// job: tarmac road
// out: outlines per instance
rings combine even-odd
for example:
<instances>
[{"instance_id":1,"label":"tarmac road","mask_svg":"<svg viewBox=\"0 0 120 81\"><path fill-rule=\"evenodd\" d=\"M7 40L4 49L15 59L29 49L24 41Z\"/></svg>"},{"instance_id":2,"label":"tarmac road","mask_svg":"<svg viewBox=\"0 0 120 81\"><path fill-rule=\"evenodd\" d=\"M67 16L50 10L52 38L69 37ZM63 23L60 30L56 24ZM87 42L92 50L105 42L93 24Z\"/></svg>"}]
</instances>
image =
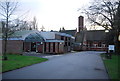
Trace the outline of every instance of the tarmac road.
<instances>
[{"instance_id":1,"label":"tarmac road","mask_svg":"<svg viewBox=\"0 0 120 81\"><path fill-rule=\"evenodd\" d=\"M90 51L85 51L81 52L77 52L68 54L65 54L61 56L55 57L51 59L48 60L48 61L36 64L19 69L4 73L3 74L3 79L108 79L108 75L104 66L104 64L100 56L100 53L102 52Z\"/></svg>"}]
</instances>

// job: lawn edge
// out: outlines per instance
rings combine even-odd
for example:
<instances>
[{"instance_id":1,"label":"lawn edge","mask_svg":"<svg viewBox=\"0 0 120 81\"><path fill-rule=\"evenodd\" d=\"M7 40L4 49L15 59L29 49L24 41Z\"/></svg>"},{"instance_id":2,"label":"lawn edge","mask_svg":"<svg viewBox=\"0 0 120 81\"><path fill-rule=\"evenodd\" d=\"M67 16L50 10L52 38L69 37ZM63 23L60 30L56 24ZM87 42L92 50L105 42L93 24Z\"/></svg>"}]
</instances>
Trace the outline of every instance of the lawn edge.
<instances>
[{"instance_id":1,"label":"lawn edge","mask_svg":"<svg viewBox=\"0 0 120 81\"><path fill-rule=\"evenodd\" d=\"M106 71L108 75L108 79L111 80L112 80L110 77L109 72L108 74L108 70L105 64L103 57L101 55L106 53L101 53L100 56L102 60Z\"/></svg>"},{"instance_id":2,"label":"lawn edge","mask_svg":"<svg viewBox=\"0 0 120 81\"><path fill-rule=\"evenodd\" d=\"M2 72L0 74L3 73L4 73L15 70L20 69L26 67L31 66L35 64L37 64L39 63L35 63L33 64L32 64L25 66L14 69ZM48 60L49 59L45 58L47 60L44 61L43 62L49 61ZM42 62L38 62L41 63L42 63Z\"/></svg>"}]
</instances>

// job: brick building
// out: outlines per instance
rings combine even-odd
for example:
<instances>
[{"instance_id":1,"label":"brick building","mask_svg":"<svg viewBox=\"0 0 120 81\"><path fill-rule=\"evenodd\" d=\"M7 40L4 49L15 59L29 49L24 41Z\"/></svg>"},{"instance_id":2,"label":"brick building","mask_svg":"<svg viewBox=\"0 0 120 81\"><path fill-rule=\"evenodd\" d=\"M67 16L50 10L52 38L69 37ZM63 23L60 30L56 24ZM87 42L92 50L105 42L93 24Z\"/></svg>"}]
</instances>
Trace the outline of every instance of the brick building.
<instances>
[{"instance_id":1,"label":"brick building","mask_svg":"<svg viewBox=\"0 0 120 81\"><path fill-rule=\"evenodd\" d=\"M86 30L86 28L84 26L84 17L80 16L78 18L78 31L75 36L75 39L74 50L80 51L78 50L94 50L105 51L107 48L105 41L105 39L106 35L105 30Z\"/></svg>"},{"instance_id":2,"label":"brick building","mask_svg":"<svg viewBox=\"0 0 120 81\"><path fill-rule=\"evenodd\" d=\"M74 41L74 37L70 35L64 33L54 32L42 32L35 30L24 30L22 31L17 31L9 37L8 41L7 42L7 53L11 53L22 54L24 52L32 52L47 53L52 53L56 54L57 53L61 53L70 52L72 48L72 43L73 45L72 41ZM0 49L2 49L1 53L3 53L4 49L4 41L2 39L1 37L0 42L2 42L2 45L0 47L1 47Z\"/></svg>"},{"instance_id":3,"label":"brick building","mask_svg":"<svg viewBox=\"0 0 120 81\"><path fill-rule=\"evenodd\" d=\"M12 53L21 54L26 51L27 52L32 51L36 51L37 53L37 49L41 48L41 42L45 41L43 39L39 34L39 31L31 30L27 31L29 30L25 30L23 31L17 31L8 38L7 45L7 53ZM4 42L1 38L0 40L2 43L2 47L0 49L2 49L1 53L5 52L4 51ZM36 46L37 44L37 48ZM40 49L39 51L41 51Z\"/></svg>"},{"instance_id":4,"label":"brick building","mask_svg":"<svg viewBox=\"0 0 120 81\"><path fill-rule=\"evenodd\" d=\"M75 40L73 48L75 49L72 49L76 51L85 50L102 50L100 51L108 49L107 48L105 41L105 39L106 35L105 30L87 30L85 26L84 25L84 17L83 16L79 16L78 19L78 29L77 27L78 31L76 30L62 30L59 32L65 32L63 33L69 34L75 37Z\"/></svg>"},{"instance_id":5,"label":"brick building","mask_svg":"<svg viewBox=\"0 0 120 81\"><path fill-rule=\"evenodd\" d=\"M105 51L107 48L105 41L106 34L104 30L86 30L88 31L83 31L79 32L76 34L76 38L75 41L77 45L75 46L75 50L92 50Z\"/></svg>"},{"instance_id":6,"label":"brick building","mask_svg":"<svg viewBox=\"0 0 120 81\"><path fill-rule=\"evenodd\" d=\"M56 32L40 32L41 35L44 39L45 40L44 45L44 53L55 53L53 54L57 53L61 53L70 52L72 50L72 46L74 45L72 45L74 41L74 37L68 34Z\"/></svg>"}]
</instances>

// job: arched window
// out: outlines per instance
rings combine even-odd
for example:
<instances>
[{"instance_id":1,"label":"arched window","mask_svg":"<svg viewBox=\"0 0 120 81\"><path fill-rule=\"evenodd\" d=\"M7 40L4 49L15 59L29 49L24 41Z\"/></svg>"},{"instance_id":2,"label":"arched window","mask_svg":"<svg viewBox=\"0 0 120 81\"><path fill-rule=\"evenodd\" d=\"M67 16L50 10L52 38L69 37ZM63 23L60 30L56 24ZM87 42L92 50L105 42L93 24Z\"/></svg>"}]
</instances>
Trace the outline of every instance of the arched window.
<instances>
[{"instance_id":1,"label":"arched window","mask_svg":"<svg viewBox=\"0 0 120 81\"><path fill-rule=\"evenodd\" d=\"M98 42L98 47L101 47L102 45L102 43L100 42Z\"/></svg>"}]
</instances>

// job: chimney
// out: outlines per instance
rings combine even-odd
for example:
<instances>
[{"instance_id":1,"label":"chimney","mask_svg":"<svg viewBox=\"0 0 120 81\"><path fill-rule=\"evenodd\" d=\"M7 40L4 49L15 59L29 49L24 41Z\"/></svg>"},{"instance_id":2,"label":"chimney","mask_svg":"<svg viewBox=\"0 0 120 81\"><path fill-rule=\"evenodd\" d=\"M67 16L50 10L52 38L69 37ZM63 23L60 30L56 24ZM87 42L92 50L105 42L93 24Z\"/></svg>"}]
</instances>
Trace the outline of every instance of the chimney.
<instances>
[{"instance_id":1,"label":"chimney","mask_svg":"<svg viewBox=\"0 0 120 81\"><path fill-rule=\"evenodd\" d=\"M83 16L79 16L78 19L78 32L81 32L79 31L83 30L84 24L84 17Z\"/></svg>"}]
</instances>

